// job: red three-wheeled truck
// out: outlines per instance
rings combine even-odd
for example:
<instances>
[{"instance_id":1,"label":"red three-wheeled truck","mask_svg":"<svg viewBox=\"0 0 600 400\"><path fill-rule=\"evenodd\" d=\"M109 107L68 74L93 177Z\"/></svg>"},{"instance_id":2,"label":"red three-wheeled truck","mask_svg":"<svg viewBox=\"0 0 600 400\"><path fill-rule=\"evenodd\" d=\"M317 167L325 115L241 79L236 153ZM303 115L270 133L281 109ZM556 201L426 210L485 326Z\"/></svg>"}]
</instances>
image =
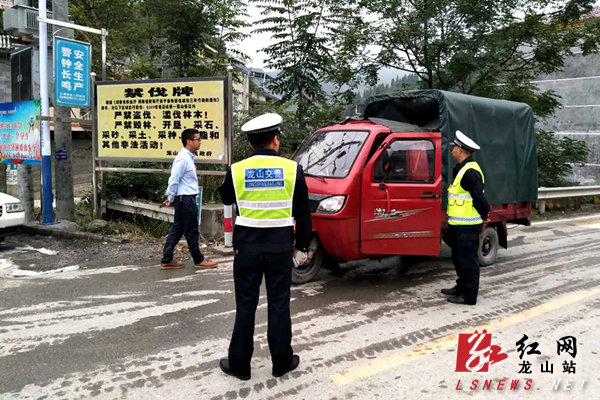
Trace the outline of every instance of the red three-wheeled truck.
<instances>
[{"instance_id":1,"label":"red three-wheeled truck","mask_svg":"<svg viewBox=\"0 0 600 400\"><path fill-rule=\"evenodd\" d=\"M293 157L303 167L309 191L314 233L306 264L293 269L293 283L310 282L322 267L331 268L341 262L397 255L415 255L436 256L440 254L441 242L447 225L446 218L447 188L452 180L452 169L455 164L450 153L456 130L460 130L476 141L482 149L473 155L485 174L485 194L491 209L480 238L479 258L482 265L490 265L495 261L499 247L507 248L507 223L529 225L531 204L537 197L537 156L533 114L527 104L478 97L436 90L423 90L371 97L362 118L317 130L302 144Z\"/></svg>"}]
</instances>

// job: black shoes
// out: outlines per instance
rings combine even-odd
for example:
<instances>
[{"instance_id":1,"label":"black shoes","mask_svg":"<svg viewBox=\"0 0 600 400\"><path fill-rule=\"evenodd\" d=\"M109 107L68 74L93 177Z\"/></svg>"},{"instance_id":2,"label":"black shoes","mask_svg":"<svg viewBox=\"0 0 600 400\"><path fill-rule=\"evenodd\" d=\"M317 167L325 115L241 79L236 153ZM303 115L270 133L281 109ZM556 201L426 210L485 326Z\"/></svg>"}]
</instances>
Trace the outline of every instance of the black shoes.
<instances>
[{"instance_id":1,"label":"black shoes","mask_svg":"<svg viewBox=\"0 0 600 400\"><path fill-rule=\"evenodd\" d=\"M454 296L458 296L459 294L458 289L457 291L456 287L452 287L454 288L446 289L441 289L441 293L445 295Z\"/></svg>"},{"instance_id":2,"label":"black shoes","mask_svg":"<svg viewBox=\"0 0 600 400\"><path fill-rule=\"evenodd\" d=\"M242 374L233 370L230 366L228 358L224 358L220 360L219 365L220 369L226 374L237 378L244 381L249 380L251 376L250 373L246 374ZM298 367L300 360L299 355L293 355L292 361L286 370L278 371L273 370L272 373L273 376L278 378L283 376L289 372L294 370Z\"/></svg>"},{"instance_id":3,"label":"black shoes","mask_svg":"<svg viewBox=\"0 0 600 400\"><path fill-rule=\"evenodd\" d=\"M449 296L446 301L456 304L475 305L475 303L470 303L465 301L465 300L462 296L459 295L455 296Z\"/></svg>"},{"instance_id":4,"label":"black shoes","mask_svg":"<svg viewBox=\"0 0 600 400\"><path fill-rule=\"evenodd\" d=\"M224 358L220 360L219 365L221 370L226 374L237 378L245 381L250 379L250 374L241 374L237 372L232 370L229 364L228 358Z\"/></svg>"},{"instance_id":5,"label":"black shoes","mask_svg":"<svg viewBox=\"0 0 600 400\"><path fill-rule=\"evenodd\" d=\"M282 371L278 371L272 370L272 375L277 378L284 376L285 374L294 370L298 367L300 360L299 356L297 355L293 355L292 361L288 367L288 368Z\"/></svg>"}]
</instances>

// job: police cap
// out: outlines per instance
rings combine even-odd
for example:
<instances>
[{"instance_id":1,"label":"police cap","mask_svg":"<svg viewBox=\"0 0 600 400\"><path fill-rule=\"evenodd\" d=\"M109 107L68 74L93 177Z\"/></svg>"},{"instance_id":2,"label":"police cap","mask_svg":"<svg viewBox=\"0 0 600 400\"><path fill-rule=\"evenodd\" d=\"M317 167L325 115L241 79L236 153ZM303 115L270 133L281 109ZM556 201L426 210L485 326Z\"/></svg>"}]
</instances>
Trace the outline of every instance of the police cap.
<instances>
[{"instance_id":1,"label":"police cap","mask_svg":"<svg viewBox=\"0 0 600 400\"><path fill-rule=\"evenodd\" d=\"M266 134L275 133L279 132L279 126L282 121L282 117L275 113L265 113L245 123L241 128L242 132L244 132L248 135Z\"/></svg>"},{"instance_id":2,"label":"police cap","mask_svg":"<svg viewBox=\"0 0 600 400\"><path fill-rule=\"evenodd\" d=\"M480 146L467 136L459 130L456 130L456 138L453 143L453 145L455 145L465 149L469 151L473 152L480 149Z\"/></svg>"}]
</instances>

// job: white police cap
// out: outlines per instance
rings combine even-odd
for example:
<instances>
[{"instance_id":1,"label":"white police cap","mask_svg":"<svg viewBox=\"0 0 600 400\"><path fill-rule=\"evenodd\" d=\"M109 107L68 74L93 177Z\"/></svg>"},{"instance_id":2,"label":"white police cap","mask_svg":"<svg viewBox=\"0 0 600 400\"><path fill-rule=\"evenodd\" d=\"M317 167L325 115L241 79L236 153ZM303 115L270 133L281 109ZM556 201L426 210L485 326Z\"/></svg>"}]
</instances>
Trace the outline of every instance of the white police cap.
<instances>
[{"instance_id":1,"label":"white police cap","mask_svg":"<svg viewBox=\"0 0 600 400\"><path fill-rule=\"evenodd\" d=\"M245 123L241 128L242 132L244 132L249 135L256 134L265 133L278 130L279 125L282 121L282 117L275 113L265 113Z\"/></svg>"},{"instance_id":2,"label":"white police cap","mask_svg":"<svg viewBox=\"0 0 600 400\"><path fill-rule=\"evenodd\" d=\"M472 152L480 149L480 146L467 136L459 130L456 130L456 138L453 143L453 144L466 149Z\"/></svg>"}]
</instances>

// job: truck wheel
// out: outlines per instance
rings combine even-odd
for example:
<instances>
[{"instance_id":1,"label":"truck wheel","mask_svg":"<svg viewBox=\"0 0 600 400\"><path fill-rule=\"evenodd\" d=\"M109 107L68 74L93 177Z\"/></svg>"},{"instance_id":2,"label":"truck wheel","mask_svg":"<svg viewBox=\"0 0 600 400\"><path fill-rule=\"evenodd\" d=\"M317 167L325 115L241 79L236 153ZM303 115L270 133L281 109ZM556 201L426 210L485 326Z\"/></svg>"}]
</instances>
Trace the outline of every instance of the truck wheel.
<instances>
[{"instance_id":1,"label":"truck wheel","mask_svg":"<svg viewBox=\"0 0 600 400\"><path fill-rule=\"evenodd\" d=\"M498 235L496 231L493 227L489 226L483 230L480 236L479 241L478 258L481 266L488 266L493 264L496 260L499 246L499 242Z\"/></svg>"},{"instance_id":2,"label":"truck wheel","mask_svg":"<svg viewBox=\"0 0 600 400\"><path fill-rule=\"evenodd\" d=\"M317 237L313 237L310 244L308 254L307 261L302 265L292 268L292 283L297 284L303 284L312 281L318 273L323 265L325 253Z\"/></svg>"}]
</instances>

